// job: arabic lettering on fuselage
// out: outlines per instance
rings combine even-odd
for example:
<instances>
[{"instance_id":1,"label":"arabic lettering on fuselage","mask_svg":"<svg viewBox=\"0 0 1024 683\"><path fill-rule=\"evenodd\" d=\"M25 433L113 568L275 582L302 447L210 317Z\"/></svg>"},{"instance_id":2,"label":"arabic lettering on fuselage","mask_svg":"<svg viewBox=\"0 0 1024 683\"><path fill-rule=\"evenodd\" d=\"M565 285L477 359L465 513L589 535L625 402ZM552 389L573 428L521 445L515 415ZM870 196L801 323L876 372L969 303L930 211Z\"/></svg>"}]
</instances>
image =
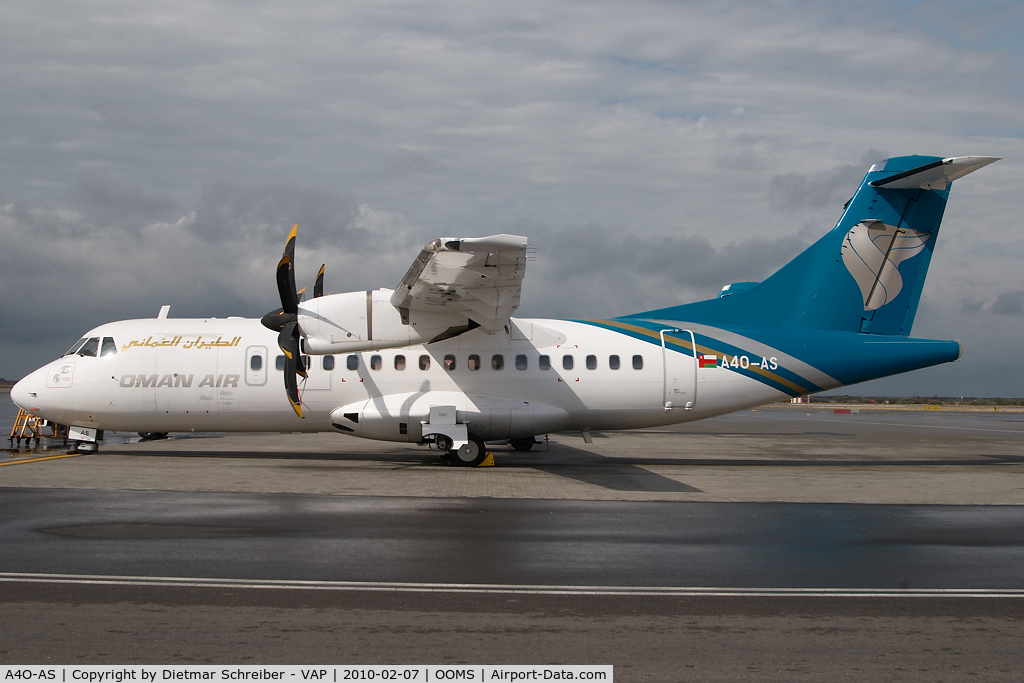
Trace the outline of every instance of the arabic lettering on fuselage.
<instances>
[{"instance_id":1,"label":"arabic lettering on fuselage","mask_svg":"<svg viewBox=\"0 0 1024 683\"><path fill-rule=\"evenodd\" d=\"M166 336L154 339L153 335L143 340L133 340L121 346L121 351L127 351L134 347L163 348L171 347L185 349L201 349L237 347L242 337L236 336L230 339L225 339L221 336L217 336L215 340L210 336L199 335L193 338L190 336L186 341L184 336L179 336L170 337Z\"/></svg>"}]
</instances>

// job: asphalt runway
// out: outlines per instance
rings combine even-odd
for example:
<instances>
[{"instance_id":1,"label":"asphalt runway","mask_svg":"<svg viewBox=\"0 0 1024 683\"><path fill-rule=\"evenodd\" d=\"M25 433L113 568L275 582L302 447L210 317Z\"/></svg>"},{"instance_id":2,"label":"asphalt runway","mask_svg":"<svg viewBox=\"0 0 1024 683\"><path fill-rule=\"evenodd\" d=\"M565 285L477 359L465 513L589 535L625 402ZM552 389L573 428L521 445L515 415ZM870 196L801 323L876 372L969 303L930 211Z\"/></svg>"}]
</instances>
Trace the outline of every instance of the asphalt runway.
<instances>
[{"instance_id":1,"label":"asphalt runway","mask_svg":"<svg viewBox=\"0 0 1024 683\"><path fill-rule=\"evenodd\" d=\"M153 492L50 489L7 489L0 493L0 572L234 578L241 579L531 586L960 589L1018 589L1024 594L1024 507L879 506L753 503L703 503L410 498L274 494Z\"/></svg>"},{"instance_id":2,"label":"asphalt runway","mask_svg":"<svg viewBox=\"0 0 1024 683\"><path fill-rule=\"evenodd\" d=\"M619 680L906 680L1018 680L1024 624L1024 418L1021 413L867 412L847 415L787 407L747 412L672 429L600 435L589 445L574 435L556 435L545 449L523 455L496 448L497 468L446 468L433 452L414 447L339 439L334 435L201 435L148 443L106 443L99 455L47 460L51 453L14 453L0 469L0 661L7 663L260 663L609 663Z\"/></svg>"}]
</instances>

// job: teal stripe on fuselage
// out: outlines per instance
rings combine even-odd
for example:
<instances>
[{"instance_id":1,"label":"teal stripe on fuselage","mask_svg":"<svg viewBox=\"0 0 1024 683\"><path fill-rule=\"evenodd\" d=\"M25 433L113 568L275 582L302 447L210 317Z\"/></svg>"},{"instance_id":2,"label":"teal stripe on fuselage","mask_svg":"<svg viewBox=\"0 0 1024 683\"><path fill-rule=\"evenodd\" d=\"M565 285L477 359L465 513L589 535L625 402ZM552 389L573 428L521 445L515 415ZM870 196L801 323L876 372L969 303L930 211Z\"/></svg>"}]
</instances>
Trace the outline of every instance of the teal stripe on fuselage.
<instances>
[{"instance_id":1,"label":"teal stripe on fuselage","mask_svg":"<svg viewBox=\"0 0 1024 683\"><path fill-rule=\"evenodd\" d=\"M749 337L796 358L828 374L843 386L919 369L957 360L963 350L957 341L920 339L901 336L793 328L780 328L753 326L730 325L720 327L724 330Z\"/></svg>"},{"instance_id":2,"label":"teal stripe on fuselage","mask_svg":"<svg viewBox=\"0 0 1024 683\"><path fill-rule=\"evenodd\" d=\"M717 329L750 339L798 360L833 379L841 386L848 385L954 361L960 356L962 349L956 341L918 339L892 335L884 335L788 327L774 327L739 325L717 325ZM780 381L756 371L728 368L793 395L811 393L836 387L821 386L781 365L774 373ZM666 323L634 318L618 318L604 321L584 320L577 321L618 332L660 346L658 331L665 328ZM696 334L698 347L706 346L710 353L760 355L704 334ZM687 325L702 324L695 321L679 321L672 324L681 329L687 329ZM692 356L688 344L675 350Z\"/></svg>"},{"instance_id":3,"label":"teal stripe on fuselage","mask_svg":"<svg viewBox=\"0 0 1024 683\"><path fill-rule=\"evenodd\" d=\"M770 358L704 334L694 333L698 353L717 355L720 370L733 372L754 379L791 396L797 396L820 391L824 388L783 366L780 361L776 368L762 367L768 365ZM663 323L634 319L616 319L612 320L576 320L572 321L597 327L628 336L661 347L660 331L666 328ZM690 347L688 335L667 334L665 347L691 357L695 354ZM750 364L747 368L723 365L724 355L734 358L747 358ZM680 321L677 326L684 331L688 325Z\"/></svg>"}]
</instances>

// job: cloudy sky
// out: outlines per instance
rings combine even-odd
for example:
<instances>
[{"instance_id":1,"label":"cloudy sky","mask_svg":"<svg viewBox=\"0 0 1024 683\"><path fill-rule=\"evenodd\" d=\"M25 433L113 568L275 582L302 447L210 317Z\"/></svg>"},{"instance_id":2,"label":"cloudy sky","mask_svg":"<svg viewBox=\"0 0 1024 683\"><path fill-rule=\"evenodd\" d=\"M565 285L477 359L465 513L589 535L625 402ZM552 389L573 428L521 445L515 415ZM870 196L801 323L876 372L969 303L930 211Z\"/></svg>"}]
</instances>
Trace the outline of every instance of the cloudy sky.
<instances>
[{"instance_id":1,"label":"cloudy sky","mask_svg":"<svg viewBox=\"0 0 1024 683\"><path fill-rule=\"evenodd\" d=\"M258 315L278 306L273 273L287 229L299 223L299 286L326 260L329 291L395 286L419 248L433 237L526 234L540 255L528 268L521 316L607 317L714 296L729 281L761 280L832 226L871 162L902 154L999 156L1005 159L955 184L913 335L962 340L966 350L960 362L858 387L858 393L1024 396L1024 231L1020 218L1024 192L1024 4L1011 2L474 2L140 2L96 0L74 4L7 0L0 11L0 376L15 380L59 354L87 329L109 320L152 316L166 303L174 316Z\"/></svg>"}]
</instances>

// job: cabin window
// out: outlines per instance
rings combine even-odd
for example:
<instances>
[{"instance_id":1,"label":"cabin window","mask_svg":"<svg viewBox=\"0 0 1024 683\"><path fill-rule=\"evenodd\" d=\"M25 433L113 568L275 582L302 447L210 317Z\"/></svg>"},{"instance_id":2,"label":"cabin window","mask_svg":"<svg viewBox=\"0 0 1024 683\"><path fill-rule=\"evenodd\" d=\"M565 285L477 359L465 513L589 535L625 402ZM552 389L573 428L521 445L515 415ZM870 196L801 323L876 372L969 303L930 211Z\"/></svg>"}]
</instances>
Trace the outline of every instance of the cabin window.
<instances>
[{"instance_id":1,"label":"cabin window","mask_svg":"<svg viewBox=\"0 0 1024 683\"><path fill-rule=\"evenodd\" d=\"M263 366L263 361L262 356L257 354L250 357L250 369L254 371L260 371Z\"/></svg>"},{"instance_id":2,"label":"cabin window","mask_svg":"<svg viewBox=\"0 0 1024 683\"><path fill-rule=\"evenodd\" d=\"M594 355L588 355L586 358L586 366L588 370L593 370L597 369L597 357Z\"/></svg>"},{"instance_id":3,"label":"cabin window","mask_svg":"<svg viewBox=\"0 0 1024 683\"><path fill-rule=\"evenodd\" d=\"M323 370L328 371L332 371L335 367L335 359L333 355L327 355L323 357L322 366Z\"/></svg>"},{"instance_id":4,"label":"cabin window","mask_svg":"<svg viewBox=\"0 0 1024 683\"><path fill-rule=\"evenodd\" d=\"M551 367L550 358L548 355L541 355L538 360L538 365L540 370L545 371L550 370Z\"/></svg>"},{"instance_id":5,"label":"cabin window","mask_svg":"<svg viewBox=\"0 0 1024 683\"><path fill-rule=\"evenodd\" d=\"M89 338L84 345L80 347L77 355L85 357L96 357L99 347L99 338Z\"/></svg>"},{"instance_id":6,"label":"cabin window","mask_svg":"<svg viewBox=\"0 0 1024 683\"><path fill-rule=\"evenodd\" d=\"M632 359L632 365L635 370L641 370L643 367L643 359L642 355L634 355Z\"/></svg>"},{"instance_id":7,"label":"cabin window","mask_svg":"<svg viewBox=\"0 0 1024 683\"><path fill-rule=\"evenodd\" d=\"M285 356L281 355L278 355L275 360L275 366L278 371L283 371L285 366Z\"/></svg>"},{"instance_id":8,"label":"cabin window","mask_svg":"<svg viewBox=\"0 0 1024 683\"><path fill-rule=\"evenodd\" d=\"M371 357L370 366L371 370L377 371L382 369L382 359L380 355L374 355Z\"/></svg>"},{"instance_id":9,"label":"cabin window","mask_svg":"<svg viewBox=\"0 0 1024 683\"><path fill-rule=\"evenodd\" d=\"M406 368L406 359L404 355L396 355L394 359L394 366L395 370L400 371L404 371Z\"/></svg>"},{"instance_id":10,"label":"cabin window","mask_svg":"<svg viewBox=\"0 0 1024 683\"><path fill-rule=\"evenodd\" d=\"M467 366L470 371L475 371L480 369L481 365L480 355L473 354L468 357Z\"/></svg>"},{"instance_id":11,"label":"cabin window","mask_svg":"<svg viewBox=\"0 0 1024 683\"><path fill-rule=\"evenodd\" d=\"M456 366L456 358L453 354L449 354L444 356L443 362L443 366L446 371L451 371L455 370Z\"/></svg>"},{"instance_id":12,"label":"cabin window","mask_svg":"<svg viewBox=\"0 0 1024 683\"><path fill-rule=\"evenodd\" d=\"M82 338L75 343L64 355L66 356L75 354L88 340L87 338Z\"/></svg>"},{"instance_id":13,"label":"cabin window","mask_svg":"<svg viewBox=\"0 0 1024 683\"><path fill-rule=\"evenodd\" d=\"M618 355L611 355L609 358L609 368L613 370L618 370L620 367L620 360Z\"/></svg>"},{"instance_id":14,"label":"cabin window","mask_svg":"<svg viewBox=\"0 0 1024 683\"><path fill-rule=\"evenodd\" d=\"M574 360L572 355L563 355L563 362L562 360L563 369L568 370L572 370L574 366Z\"/></svg>"},{"instance_id":15,"label":"cabin window","mask_svg":"<svg viewBox=\"0 0 1024 683\"><path fill-rule=\"evenodd\" d=\"M528 369L528 360L526 354L518 354L515 359L515 365L516 369L520 371L524 371Z\"/></svg>"},{"instance_id":16,"label":"cabin window","mask_svg":"<svg viewBox=\"0 0 1024 683\"><path fill-rule=\"evenodd\" d=\"M346 366L348 370L353 371L357 370L359 366L359 356L354 354L347 356L346 362Z\"/></svg>"},{"instance_id":17,"label":"cabin window","mask_svg":"<svg viewBox=\"0 0 1024 683\"><path fill-rule=\"evenodd\" d=\"M310 356L300 356L300 365L304 371L308 371L311 367L312 361Z\"/></svg>"},{"instance_id":18,"label":"cabin window","mask_svg":"<svg viewBox=\"0 0 1024 683\"><path fill-rule=\"evenodd\" d=\"M491 365L492 363L492 369L496 371L501 371L504 367L504 359L503 355L499 354L492 355Z\"/></svg>"},{"instance_id":19,"label":"cabin window","mask_svg":"<svg viewBox=\"0 0 1024 683\"><path fill-rule=\"evenodd\" d=\"M429 370L430 366L430 360L431 360L429 355L421 355L418 362L420 370Z\"/></svg>"},{"instance_id":20,"label":"cabin window","mask_svg":"<svg viewBox=\"0 0 1024 683\"><path fill-rule=\"evenodd\" d=\"M117 347L112 337L104 337L102 343L100 355L102 357L113 356L117 354Z\"/></svg>"}]
</instances>

